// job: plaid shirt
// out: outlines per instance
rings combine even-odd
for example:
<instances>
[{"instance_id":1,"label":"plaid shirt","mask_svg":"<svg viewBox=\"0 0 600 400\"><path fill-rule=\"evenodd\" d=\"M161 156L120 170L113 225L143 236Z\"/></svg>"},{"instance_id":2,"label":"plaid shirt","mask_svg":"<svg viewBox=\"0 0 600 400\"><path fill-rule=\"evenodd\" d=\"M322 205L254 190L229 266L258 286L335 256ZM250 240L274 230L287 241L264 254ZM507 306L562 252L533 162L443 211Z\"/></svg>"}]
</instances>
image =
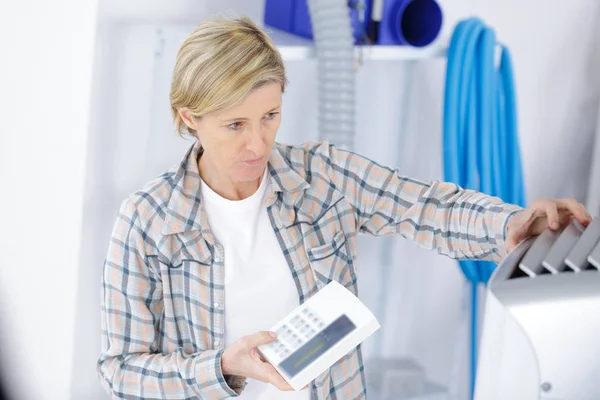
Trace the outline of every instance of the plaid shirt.
<instances>
[{"instance_id":1,"label":"plaid shirt","mask_svg":"<svg viewBox=\"0 0 600 400\"><path fill-rule=\"evenodd\" d=\"M113 231L104 267L102 285L102 352L96 367L104 388L118 399L220 399L237 396L243 389L244 378L223 375L220 366L224 346L224 248L215 240L203 211L197 162L200 146L196 141L180 165L153 181L143 190L129 196L122 204ZM464 190L451 183L415 181L358 155L338 149L326 142L292 146L276 144L267 165L273 193L267 193L266 204L270 220L295 282L301 304L334 278L357 295L356 264L357 234L383 235L399 234L420 246L454 258L472 258L499 261L504 255L505 228L509 216L520 208L474 191ZM312 399L362 399L367 396L361 349L359 345L311 383Z\"/></svg>"}]
</instances>

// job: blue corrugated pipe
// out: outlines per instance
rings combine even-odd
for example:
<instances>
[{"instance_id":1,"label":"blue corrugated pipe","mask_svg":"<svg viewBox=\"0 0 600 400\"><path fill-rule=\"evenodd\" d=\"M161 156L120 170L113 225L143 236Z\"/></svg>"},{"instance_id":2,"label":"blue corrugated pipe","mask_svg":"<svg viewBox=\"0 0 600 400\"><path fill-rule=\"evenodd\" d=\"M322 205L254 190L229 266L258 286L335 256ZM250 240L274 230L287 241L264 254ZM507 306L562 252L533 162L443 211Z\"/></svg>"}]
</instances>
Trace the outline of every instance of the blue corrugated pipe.
<instances>
[{"instance_id":1,"label":"blue corrugated pipe","mask_svg":"<svg viewBox=\"0 0 600 400\"><path fill-rule=\"evenodd\" d=\"M444 179L467 189L474 189L493 196L497 196L506 202L525 206L525 197L517 128L515 93L511 58L507 48L497 43L494 30L487 27L479 18L470 18L459 23L456 27L452 37L448 53L444 113ZM496 267L495 263L480 261L465 260L459 262L462 272L472 284L471 347L471 399L474 395L477 355L477 288L480 283L486 284ZM495 64L496 45L501 47L500 67L497 71Z\"/></svg>"}]
</instances>

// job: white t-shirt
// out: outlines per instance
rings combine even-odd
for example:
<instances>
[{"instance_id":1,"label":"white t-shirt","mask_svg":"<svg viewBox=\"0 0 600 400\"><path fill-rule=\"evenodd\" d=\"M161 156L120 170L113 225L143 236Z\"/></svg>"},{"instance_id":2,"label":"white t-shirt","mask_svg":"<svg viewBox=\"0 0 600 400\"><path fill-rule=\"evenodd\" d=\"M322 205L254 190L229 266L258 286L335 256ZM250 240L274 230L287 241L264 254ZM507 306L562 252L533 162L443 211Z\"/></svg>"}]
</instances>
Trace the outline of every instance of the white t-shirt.
<instances>
[{"instance_id":1,"label":"white t-shirt","mask_svg":"<svg viewBox=\"0 0 600 400\"><path fill-rule=\"evenodd\" d=\"M298 294L291 272L277 239L269 218L266 205L266 195L269 191L269 183L265 172L260 187L252 196L240 201L231 201L220 196L202 181L201 192L205 211L212 231L218 241L224 247L225 287L225 345L228 346L243 336L269 329L276 323L299 305ZM259 400L309 400L311 390L305 389L299 392L282 392L272 385L248 378L248 383L240 398Z\"/></svg>"}]
</instances>

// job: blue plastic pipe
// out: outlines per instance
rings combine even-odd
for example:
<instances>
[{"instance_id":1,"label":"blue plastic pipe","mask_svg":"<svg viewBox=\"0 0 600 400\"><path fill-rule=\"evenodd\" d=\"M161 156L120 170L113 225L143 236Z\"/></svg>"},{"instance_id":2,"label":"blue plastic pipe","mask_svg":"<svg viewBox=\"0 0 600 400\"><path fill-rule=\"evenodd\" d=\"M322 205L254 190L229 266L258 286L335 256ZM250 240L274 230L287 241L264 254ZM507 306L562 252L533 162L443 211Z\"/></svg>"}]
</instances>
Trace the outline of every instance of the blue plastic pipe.
<instances>
[{"instance_id":1,"label":"blue plastic pipe","mask_svg":"<svg viewBox=\"0 0 600 400\"><path fill-rule=\"evenodd\" d=\"M477 18L470 18L459 23L453 33L448 53L444 110L443 141L444 179L467 189L477 190L490 195L499 197L506 202L525 206L525 196L518 139L516 105L512 64L508 49L501 47L500 67L496 70L495 57L497 45L495 32ZM486 284L496 267L495 263L472 260L463 260L458 263L464 275L472 283L471 336L471 398L474 394L477 358L477 317L478 313L477 290L480 283Z\"/></svg>"},{"instance_id":2,"label":"blue plastic pipe","mask_svg":"<svg viewBox=\"0 0 600 400\"><path fill-rule=\"evenodd\" d=\"M396 0L392 6L389 18L390 30L397 44L404 45L406 44L417 47L421 47L426 46L433 42L438 35L441 29L443 17L441 8L437 2L433 0ZM388 4L392 2L388 0Z\"/></svg>"}]
</instances>

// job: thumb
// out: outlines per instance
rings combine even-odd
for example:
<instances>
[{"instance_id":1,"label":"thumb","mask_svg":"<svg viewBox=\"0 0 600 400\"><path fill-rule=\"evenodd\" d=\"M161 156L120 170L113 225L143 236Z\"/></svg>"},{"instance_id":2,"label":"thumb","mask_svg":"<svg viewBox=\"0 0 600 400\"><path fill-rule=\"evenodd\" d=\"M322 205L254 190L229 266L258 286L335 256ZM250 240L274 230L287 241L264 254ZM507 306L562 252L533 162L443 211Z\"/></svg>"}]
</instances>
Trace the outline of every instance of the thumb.
<instances>
[{"instance_id":1,"label":"thumb","mask_svg":"<svg viewBox=\"0 0 600 400\"><path fill-rule=\"evenodd\" d=\"M524 210L524 212L520 214L516 214L508 224L508 229L507 236L509 240L512 244L516 246L520 241L526 238L528 232L530 227L534 221L536 217L535 213L531 210Z\"/></svg>"},{"instance_id":2,"label":"thumb","mask_svg":"<svg viewBox=\"0 0 600 400\"><path fill-rule=\"evenodd\" d=\"M274 341L277 336L274 332L262 331L247 336L246 343L250 348L259 346L260 345L267 344Z\"/></svg>"},{"instance_id":3,"label":"thumb","mask_svg":"<svg viewBox=\"0 0 600 400\"><path fill-rule=\"evenodd\" d=\"M524 237L527 231L528 226L520 225L515 221L511 221L514 222L508 228L506 234L506 243L505 241L506 250L510 252L515 248Z\"/></svg>"}]
</instances>

